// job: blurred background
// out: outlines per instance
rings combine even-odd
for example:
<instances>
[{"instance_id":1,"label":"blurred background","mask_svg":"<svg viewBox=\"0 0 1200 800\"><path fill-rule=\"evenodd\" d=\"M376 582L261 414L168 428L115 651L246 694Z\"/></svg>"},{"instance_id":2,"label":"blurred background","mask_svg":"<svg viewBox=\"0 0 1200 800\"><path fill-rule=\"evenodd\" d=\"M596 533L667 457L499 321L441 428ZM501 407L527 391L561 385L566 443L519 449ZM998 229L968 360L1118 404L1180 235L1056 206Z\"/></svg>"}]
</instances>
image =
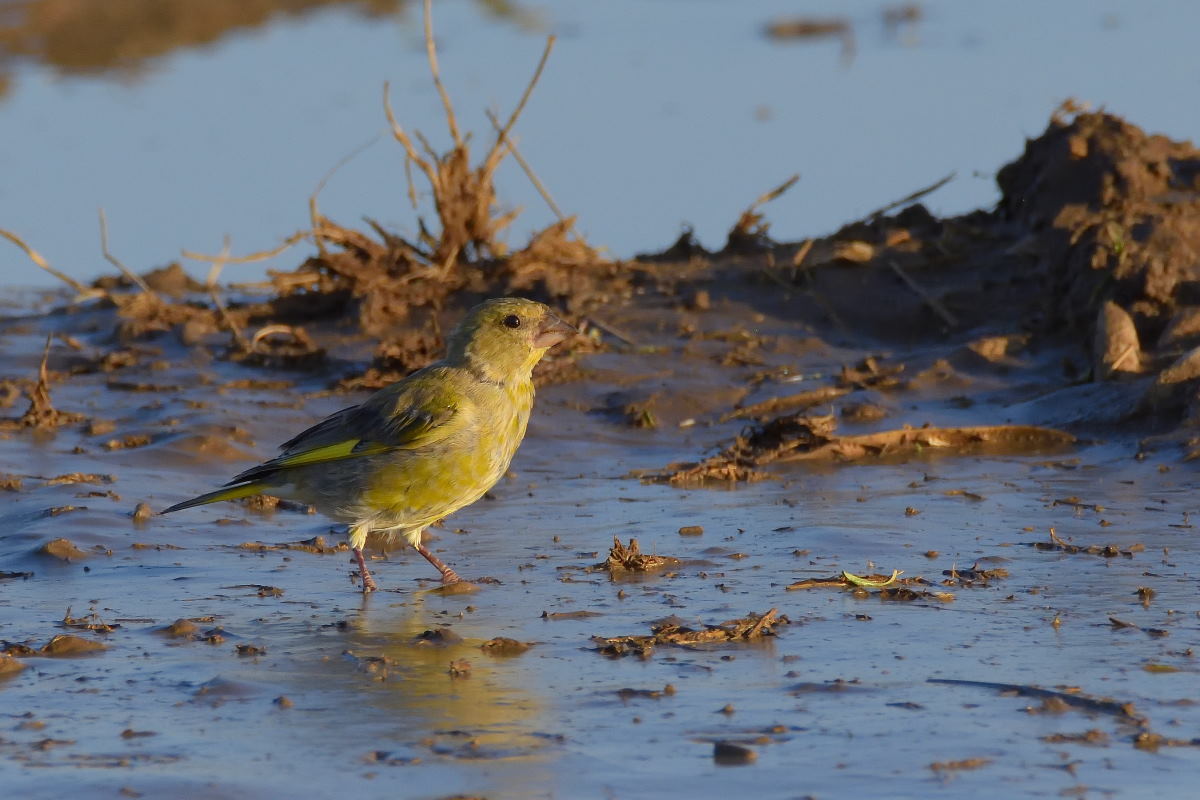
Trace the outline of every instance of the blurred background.
<instances>
[{"instance_id":1,"label":"blurred background","mask_svg":"<svg viewBox=\"0 0 1200 800\"><path fill-rule=\"evenodd\" d=\"M665 247L689 224L707 247L719 247L741 209L797 171L801 181L766 209L775 239L821 234L955 171L956 179L924 201L937 214L960 213L995 203L994 172L1043 130L1053 110L1068 97L1107 109L1148 130L1194 140L1200 131L1200 60L1194 52L1200 5L1188 0L1013 0L1005 2L839 0L741 3L730 0L555 0L551 2L436 0L433 15L443 75L463 128L475 132L476 158L491 139L486 108L507 115L533 72L548 33L559 36L549 64L515 132L519 148L587 239L616 258ZM307 224L307 198L333 165L365 145L329 182L319 198L324 214L355 227L365 215L408 235L418 222L406 196L403 151L388 132L380 100L385 79L400 123L425 134L439 151L449 143L442 108L427 71L419 2L397 0L0 0L0 226L17 233L61 270L80 279L111 271L100 253L96 208L106 209L113 252L137 271L162 266L187 249L216 254L228 234L235 255L267 249ZM554 217L511 158L497 181L502 204L526 209L507 237L516 246ZM8 245L0 253L0 276L7 285L52 285L53 279ZM254 279L273 263L228 268L225 280ZM295 267L309 247L303 243L273 265ZM197 275L207 266L184 262Z\"/></svg>"}]
</instances>

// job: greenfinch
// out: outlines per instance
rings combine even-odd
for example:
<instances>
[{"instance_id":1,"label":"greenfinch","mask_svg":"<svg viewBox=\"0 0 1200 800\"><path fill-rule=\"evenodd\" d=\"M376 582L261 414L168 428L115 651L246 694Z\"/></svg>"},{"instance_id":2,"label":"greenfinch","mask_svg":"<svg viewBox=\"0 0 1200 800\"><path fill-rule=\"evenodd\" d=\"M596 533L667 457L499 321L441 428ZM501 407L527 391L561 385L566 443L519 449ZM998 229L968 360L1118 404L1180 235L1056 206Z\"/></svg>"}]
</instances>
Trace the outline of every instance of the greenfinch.
<instances>
[{"instance_id":1,"label":"greenfinch","mask_svg":"<svg viewBox=\"0 0 1200 800\"><path fill-rule=\"evenodd\" d=\"M480 499L505 473L524 436L534 400L531 371L548 350L576 331L542 303L520 298L490 299L471 309L449 338L446 357L374 393L360 405L344 408L284 443L278 456L238 474L222 488L166 508L164 514L208 503L267 493L314 505L322 514L349 526L349 542L358 566L364 594L377 588L362 555L367 542L386 545L403 539L440 571L444 584L460 581L459 576L421 543L425 527Z\"/></svg>"}]
</instances>

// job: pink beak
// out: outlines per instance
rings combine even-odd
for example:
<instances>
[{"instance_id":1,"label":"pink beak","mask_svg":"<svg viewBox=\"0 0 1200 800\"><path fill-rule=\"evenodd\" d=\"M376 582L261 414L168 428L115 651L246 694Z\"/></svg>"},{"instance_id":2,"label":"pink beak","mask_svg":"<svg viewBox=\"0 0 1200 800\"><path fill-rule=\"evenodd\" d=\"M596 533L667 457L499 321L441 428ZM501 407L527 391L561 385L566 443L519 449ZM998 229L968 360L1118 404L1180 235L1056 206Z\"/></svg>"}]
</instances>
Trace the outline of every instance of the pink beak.
<instances>
[{"instance_id":1,"label":"pink beak","mask_svg":"<svg viewBox=\"0 0 1200 800\"><path fill-rule=\"evenodd\" d=\"M548 314L541 324L532 341L534 348L550 348L560 343L572 335L578 332L577 329L562 320L553 314Z\"/></svg>"}]
</instances>

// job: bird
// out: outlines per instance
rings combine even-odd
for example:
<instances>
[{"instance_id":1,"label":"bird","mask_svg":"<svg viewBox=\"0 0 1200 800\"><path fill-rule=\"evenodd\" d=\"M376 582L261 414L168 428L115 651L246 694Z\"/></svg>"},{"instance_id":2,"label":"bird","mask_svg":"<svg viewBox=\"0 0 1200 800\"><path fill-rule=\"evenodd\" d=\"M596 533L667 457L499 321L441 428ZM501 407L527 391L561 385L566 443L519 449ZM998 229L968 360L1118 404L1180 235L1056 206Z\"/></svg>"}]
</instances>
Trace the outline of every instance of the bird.
<instances>
[{"instance_id":1,"label":"bird","mask_svg":"<svg viewBox=\"0 0 1200 800\"><path fill-rule=\"evenodd\" d=\"M506 472L525 434L534 400L533 368L550 349L578 331L540 302L518 297L491 298L470 309L449 337L445 357L372 394L363 403L340 410L280 445L280 455L243 471L220 488L165 508L162 515L205 504L266 493L310 504L327 517L348 525L348 536L364 594L378 590L362 553L367 544L388 546L403 539L438 570L445 585L462 581L458 574L421 543L425 527L480 499Z\"/></svg>"}]
</instances>

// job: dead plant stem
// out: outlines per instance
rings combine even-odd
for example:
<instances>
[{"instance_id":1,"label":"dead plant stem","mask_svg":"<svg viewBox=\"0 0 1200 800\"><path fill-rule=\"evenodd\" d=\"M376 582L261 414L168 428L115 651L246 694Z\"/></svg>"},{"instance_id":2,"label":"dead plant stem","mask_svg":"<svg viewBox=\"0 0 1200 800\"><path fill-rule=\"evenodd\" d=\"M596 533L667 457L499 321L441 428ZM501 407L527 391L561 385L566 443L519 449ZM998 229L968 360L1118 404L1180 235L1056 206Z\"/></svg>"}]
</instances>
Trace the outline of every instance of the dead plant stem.
<instances>
[{"instance_id":1,"label":"dead plant stem","mask_svg":"<svg viewBox=\"0 0 1200 800\"><path fill-rule=\"evenodd\" d=\"M144 292L156 300L160 300L159 296L151 288L142 277L128 267L111 253L109 246L108 229L105 210L101 206L98 210L102 253L107 260Z\"/></svg>"},{"instance_id":2,"label":"dead plant stem","mask_svg":"<svg viewBox=\"0 0 1200 800\"><path fill-rule=\"evenodd\" d=\"M523 111L532 93L540 78L556 40L556 36L550 35L536 68L519 101L503 127L498 129L496 141L484 162L484 174L490 176L498 165L502 157L504 143L520 115Z\"/></svg>"},{"instance_id":3,"label":"dead plant stem","mask_svg":"<svg viewBox=\"0 0 1200 800\"><path fill-rule=\"evenodd\" d=\"M431 0L425 0L423 5L424 27L424 36L427 55L433 80L444 107L450 133L456 147L460 149L464 147L464 142L460 134L450 97L441 80L432 25Z\"/></svg>"},{"instance_id":4,"label":"dead plant stem","mask_svg":"<svg viewBox=\"0 0 1200 800\"><path fill-rule=\"evenodd\" d=\"M99 296L106 296L107 293L102 290L87 287L51 266L41 254L32 248L16 235L4 229L0 229L0 235L22 249L35 265L62 281L78 292L81 298L86 299Z\"/></svg>"},{"instance_id":5,"label":"dead plant stem","mask_svg":"<svg viewBox=\"0 0 1200 800\"><path fill-rule=\"evenodd\" d=\"M923 197L941 188L956 177L956 172L952 172L930 185L917 190L870 213L860 219L869 222L898 207L910 204Z\"/></svg>"},{"instance_id":6,"label":"dead plant stem","mask_svg":"<svg viewBox=\"0 0 1200 800\"><path fill-rule=\"evenodd\" d=\"M533 170L531 166L522 155L515 144L507 134L503 134L503 142L516 160L541 196L551 210L561 222L566 222L565 216L545 186ZM504 133L494 112L489 109L486 113L490 121L497 132Z\"/></svg>"},{"instance_id":7,"label":"dead plant stem","mask_svg":"<svg viewBox=\"0 0 1200 800\"><path fill-rule=\"evenodd\" d=\"M949 326L953 328L958 326L958 320L938 299L934 297L902 269L898 263L891 259L887 259L888 265L923 302L940 318Z\"/></svg>"}]
</instances>

